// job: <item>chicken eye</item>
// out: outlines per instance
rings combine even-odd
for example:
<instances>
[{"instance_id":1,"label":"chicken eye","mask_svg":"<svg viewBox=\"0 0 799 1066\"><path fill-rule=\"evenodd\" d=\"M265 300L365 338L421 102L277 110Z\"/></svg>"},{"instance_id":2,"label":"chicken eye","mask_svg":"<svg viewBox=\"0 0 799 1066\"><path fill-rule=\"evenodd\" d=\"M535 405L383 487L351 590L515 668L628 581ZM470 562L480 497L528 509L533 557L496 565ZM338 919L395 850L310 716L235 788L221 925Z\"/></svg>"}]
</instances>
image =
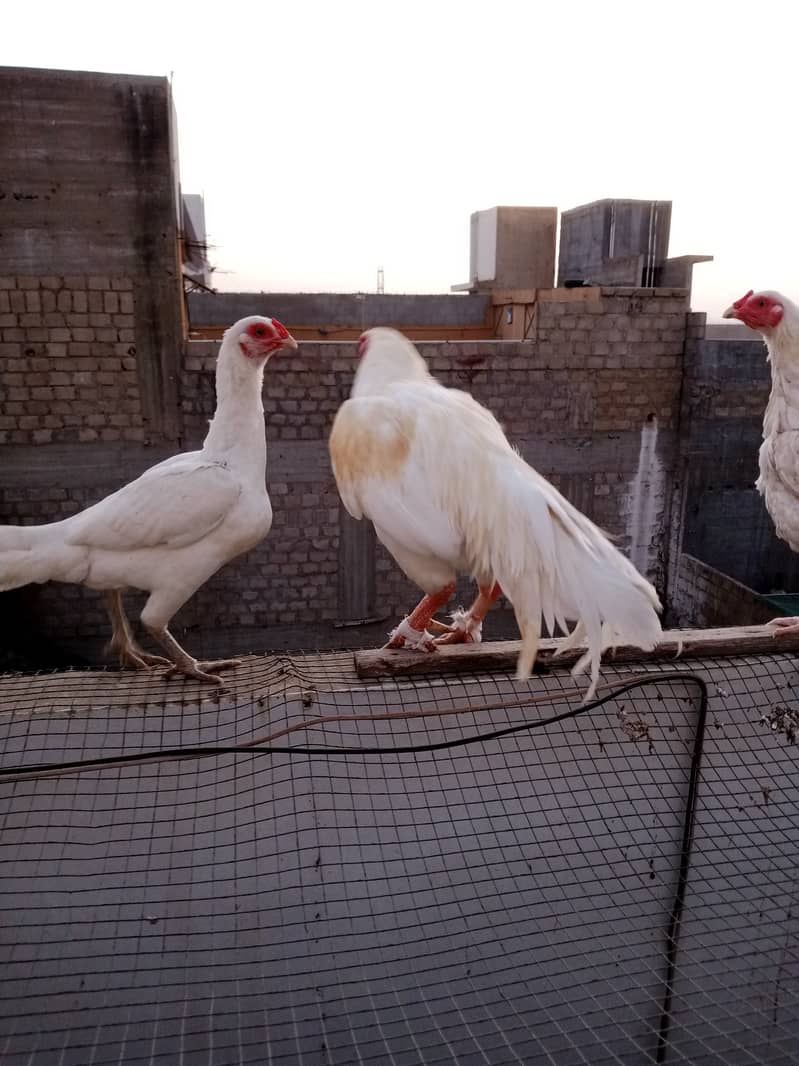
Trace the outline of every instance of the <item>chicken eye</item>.
<instances>
[{"instance_id":1,"label":"chicken eye","mask_svg":"<svg viewBox=\"0 0 799 1066\"><path fill-rule=\"evenodd\" d=\"M761 299L759 302L759 306L762 308L765 307L765 301Z\"/></svg>"},{"instance_id":2,"label":"chicken eye","mask_svg":"<svg viewBox=\"0 0 799 1066\"><path fill-rule=\"evenodd\" d=\"M260 326L255 329L255 335L261 338L264 334L264 328Z\"/></svg>"}]
</instances>

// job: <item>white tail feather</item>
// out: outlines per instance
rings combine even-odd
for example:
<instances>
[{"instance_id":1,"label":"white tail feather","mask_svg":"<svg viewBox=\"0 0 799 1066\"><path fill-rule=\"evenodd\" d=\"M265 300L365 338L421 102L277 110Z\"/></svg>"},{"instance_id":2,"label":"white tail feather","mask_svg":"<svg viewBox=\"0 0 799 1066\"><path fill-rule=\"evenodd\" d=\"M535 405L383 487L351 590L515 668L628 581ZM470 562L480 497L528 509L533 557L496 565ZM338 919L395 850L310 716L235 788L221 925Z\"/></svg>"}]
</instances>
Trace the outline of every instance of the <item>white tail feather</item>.
<instances>
[{"instance_id":1,"label":"white tail feather","mask_svg":"<svg viewBox=\"0 0 799 1066\"><path fill-rule=\"evenodd\" d=\"M524 680L530 677L537 657L540 635L540 626L528 625L522 632L522 645L518 659L516 677L520 680Z\"/></svg>"},{"instance_id":2,"label":"white tail feather","mask_svg":"<svg viewBox=\"0 0 799 1066\"><path fill-rule=\"evenodd\" d=\"M0 592L10 590L31 583L44 583L52 578L52 561L43 545L42 530L50 527L14 526L0 526Z\"/></svg>"},{"instance_id":3,"label":"white tail feather","mask_svg":"<svg viewBox=\"0 0 799 1066\"><path fill-rule=\"evenodd\" d=\"M578 623L564 642L564 648L584 645L587 651L574 668L574 674L590 668L591 683L586 700L595 692L602 653L609 647L627 643L650 651L663 635L658 615L660 604L654 588L612 544L593 523L568 503L549 483L519 459L494 481L491 530L479 529L472 557L475 574L491 573L513 605L523 639L516 676L528 678L535 661L542 617L551 633L555 622L565 629L565 619ZM478 527L486 525L473 515Z\"/></svg>"}]
</instances>

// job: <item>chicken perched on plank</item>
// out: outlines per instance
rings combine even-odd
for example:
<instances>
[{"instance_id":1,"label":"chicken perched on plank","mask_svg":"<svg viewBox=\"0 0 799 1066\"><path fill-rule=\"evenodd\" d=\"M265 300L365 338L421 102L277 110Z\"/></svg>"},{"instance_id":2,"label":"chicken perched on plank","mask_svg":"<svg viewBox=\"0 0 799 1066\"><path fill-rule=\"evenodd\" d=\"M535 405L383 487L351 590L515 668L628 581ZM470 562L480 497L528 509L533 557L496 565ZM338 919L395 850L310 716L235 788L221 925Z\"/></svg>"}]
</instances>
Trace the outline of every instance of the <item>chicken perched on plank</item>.
<instances>
[{"instance_id":1,"label":"chicken perched on plank","mask_svg":"<svg viewBox=\"0 0 799 1066\"><path fill-rule=\"evenodd\" d=\"M799 551L799 306L775 291L755 292L751 290L725 310L723 317L738 320L762 335L766 343L771 370L772 386L764 417L763 442L759 451L759 475L756 486L775 525L777 535L795 551ZM799 632L799 617L777 617L772 622L776 636Z\"/></svg>"},{"instance_id":2,"label":"chicken perched on plank","mask_svg":"<svg viewBox=\"0 0 799 1066\"><path fill-rule=\"evenodd\" d=\"M297 344L278 320L252 315L237 322L224 334L216 369L216 412L201 450L178 455L161 462L124 487L73 517L42 526L0 526L0 592L34 582L59 581L104 590L113 629L109 648L118 654L121 664L140 669L167 664L166 676L181 674L203 681L221 683L215 671L237 664L237 660L198 662L179 645L167 627L174 614L221 566L258 544L271 528L272 510L265 483L266 441L261 393L265 364L276 350L297 348ZM149 655L137 645L124 612L122 594L127 587L150 592L140 618L145 628L169 657Z\"/></svg>"},{"instance_id":3,"label":"chicken perched on plank","mask_svg":"<svg viewBox=\"0 0 799 1066\"><path fill-rule=\"evenodd\" d=\"M444 387L433 379L417 350L401 333L380 327L363 333L359 343L360 360L351 395L336 416L329 443L333 470L344 505L352 516L372 519L378 537L410 579L426 592L415 610L392 633L389 646L434 650L438 643L480 639L481 624L492 603L504 592L514 608L522 636L517 676L528 677L536 659L543 618L550 631L570 619L578 622L566 645L588 645L576 671L591 666L591 693L595 689L602 650L619 642L651 649L661 636L657 593L597 528L513 450L493 415L466 393ZM436 611L449 602L459 570L473 575L481 592L469 611L455 613L449 632L436 640L427 630Z\"/></svg>"}]
</instances>

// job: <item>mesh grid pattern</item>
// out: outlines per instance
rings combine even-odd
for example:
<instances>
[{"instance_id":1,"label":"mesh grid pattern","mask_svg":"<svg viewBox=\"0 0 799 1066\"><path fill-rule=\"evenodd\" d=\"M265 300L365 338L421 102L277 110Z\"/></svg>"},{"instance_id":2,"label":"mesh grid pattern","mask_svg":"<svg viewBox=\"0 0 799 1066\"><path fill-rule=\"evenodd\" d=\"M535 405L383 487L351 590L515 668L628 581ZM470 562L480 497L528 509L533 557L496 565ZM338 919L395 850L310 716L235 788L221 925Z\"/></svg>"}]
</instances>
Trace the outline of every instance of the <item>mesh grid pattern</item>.
<instances>
[{"instance_id":1,"label":"mesh grid pattern","mask_svg":"<svg viewBox=\"0 0 799 1066\"><path fill-rule=\"evenodd\" d=\"M245 744L319 717L425 710L429 716L329 723L283 734L278 745L319 747L314 753L239 754L131 764L67 775L0 780L3 956L0 1059L5 1066L84 1066L104 1063L535 1064L746 1063L788 1064L799 1060L799 969L797 748L761 717L794 705L795 662L786 655L692 662L711 687L693 847L678 946L668 1035L657 1052L666 995L666 938L677 885L698 719L697 689L687 681L657 680L668 668L650 663L651 685L565 721L444 751L391 754L392 746L429 744L543 718L580 702L568 674L553 672L521 684L502 674L379 683L358 681L349 655L248 659L219 699L191 684L109 673L0 678L0 719L5 767L195 746ZM384 754L336 755L334 746L379 746ZM622 681L641 670L604 668L605 681ZM550 702L512 705L527 694Z\"/></svg>"}]
</instances>

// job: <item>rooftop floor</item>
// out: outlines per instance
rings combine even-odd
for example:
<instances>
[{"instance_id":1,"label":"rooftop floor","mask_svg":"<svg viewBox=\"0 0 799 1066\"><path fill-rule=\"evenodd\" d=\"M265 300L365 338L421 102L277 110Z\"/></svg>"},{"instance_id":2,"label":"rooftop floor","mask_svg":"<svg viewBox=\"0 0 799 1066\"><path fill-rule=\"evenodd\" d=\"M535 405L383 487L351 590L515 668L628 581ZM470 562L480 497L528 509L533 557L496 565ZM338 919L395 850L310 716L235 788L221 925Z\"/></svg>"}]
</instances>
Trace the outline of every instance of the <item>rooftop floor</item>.
<instances>
[{"instance_id":1,"label":"rooftop floor","mask_svg":"<svg viewBox=\"0 0 799 1066\"><path fill-rule=\"evenodd\" d=\"M645 1063L705 1063L793 1063L799 1054L799 964L797 747L792 742L797 673L793 652L605 665L601 706L582 708L584 687L559 668L517 683L505 668L378 680L358 677L353 653L248 658L218 696L195 684L106 671L0 677L2 879L6 961L2 1005L3 1065L100 1062L329 1063ZM133 761L13 777L10 768L122 757ZM667 955L669 929L678 949Z\"/></svg>"}]
</instances>

